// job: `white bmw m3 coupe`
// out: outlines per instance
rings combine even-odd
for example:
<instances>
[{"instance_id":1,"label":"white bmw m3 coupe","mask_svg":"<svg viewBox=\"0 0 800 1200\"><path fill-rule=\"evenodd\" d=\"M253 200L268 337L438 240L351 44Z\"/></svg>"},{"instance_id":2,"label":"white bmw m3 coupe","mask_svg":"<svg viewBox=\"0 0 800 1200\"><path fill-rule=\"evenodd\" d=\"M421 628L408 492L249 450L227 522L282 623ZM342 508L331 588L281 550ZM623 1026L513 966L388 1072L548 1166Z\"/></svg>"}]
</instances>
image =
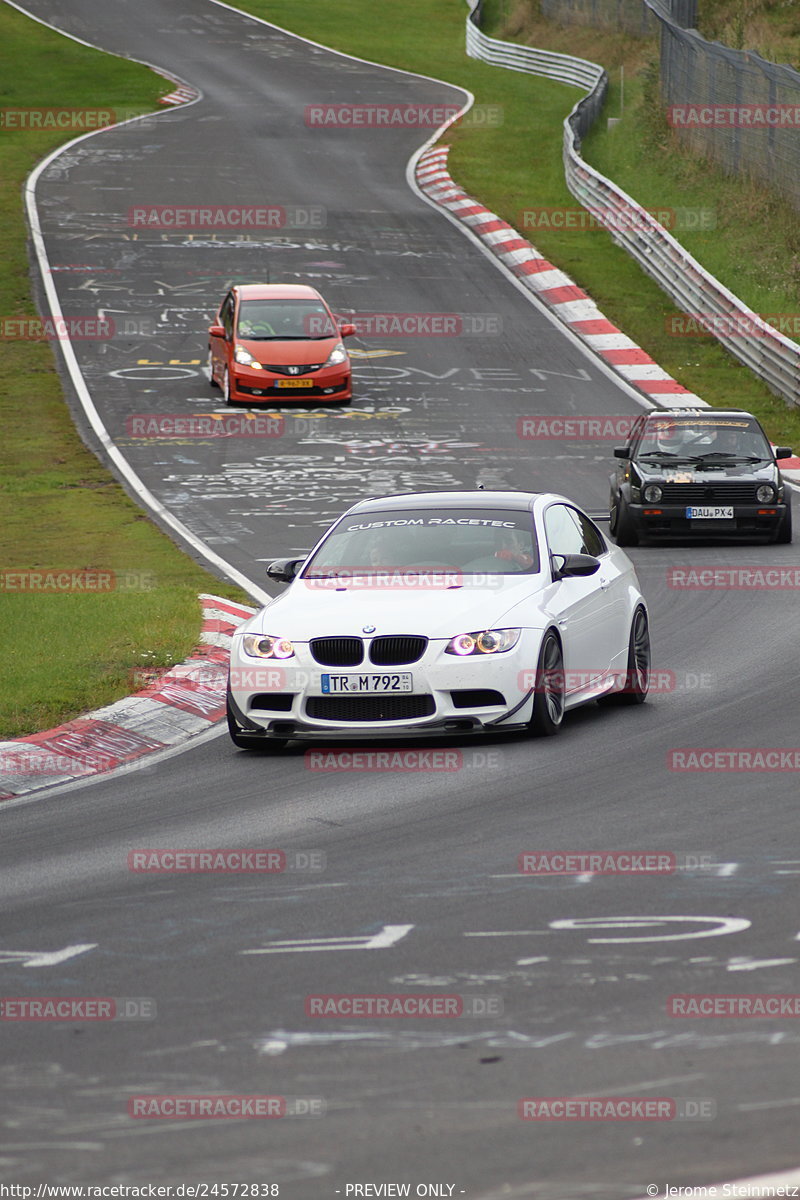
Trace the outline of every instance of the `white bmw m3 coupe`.
<instances>
[{"instance_id":1,"label":"white bmw m3 coupe","mask_svg":"<svg viewBox=\"0 0 800 1200\"><path fill-rule=\"evenodd\" d=\"M650 667L648 611L631 561L578 506L559 494L476 490L395 495L359 502L338 519L305 558L276 560L267 569L267 577L290 586L234 632L230 664L227 719L233 743L242 748L282 749L291 739L376 738L529 730L539 735L557 734L567 709L597 699L640 704L647 696Z\"/></svg>"}]
</instances>

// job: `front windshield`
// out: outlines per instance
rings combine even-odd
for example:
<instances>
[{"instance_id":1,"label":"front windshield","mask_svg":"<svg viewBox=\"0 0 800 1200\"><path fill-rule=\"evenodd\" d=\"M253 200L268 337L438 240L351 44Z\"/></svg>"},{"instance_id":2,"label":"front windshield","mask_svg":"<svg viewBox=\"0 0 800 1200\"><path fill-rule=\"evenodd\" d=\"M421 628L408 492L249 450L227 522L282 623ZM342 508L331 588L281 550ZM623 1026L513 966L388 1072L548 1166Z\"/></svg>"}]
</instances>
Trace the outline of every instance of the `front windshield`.
<instances>
[{"instance_id":1,"label":"front windshield","mask_svg":"<svg viewBox=\"0 0 800 1200\"><path fill-rule=\"evenodd\" d=\"M772 452L760 427L753 421L746 418L704 419L700 417L684 418L666 417L647 422L636 457L696 459L705 457L722 459L738 458L771 459Z\"/></svg>"},{"instance_id":2,"label":"front windshield","mask_svg":"<svg viewBox=\"0 0 800 1200\"><path fill-rule=\"evenodd\" d=\"M453 571L462 573L520 574L538 571L538 553L531 514L525 511L459 509L437 511L417 510L366 513L343 520L308 562L303 573L303 578L323 578L375 573L385 570L407 574L429 571Z\"/></svg>"},{"instance_id":3,"label":"front windshield","mask_svg":"<svg viewBox=\"0 0 800 1200\"><path fill-rule=\"evenodd\" d=\"M237 326L237 337L249 340L316 340L337 335L338 331L324 305L320 302L304 300L253 299L241 301Z\"/></svg>"}]
</instances>

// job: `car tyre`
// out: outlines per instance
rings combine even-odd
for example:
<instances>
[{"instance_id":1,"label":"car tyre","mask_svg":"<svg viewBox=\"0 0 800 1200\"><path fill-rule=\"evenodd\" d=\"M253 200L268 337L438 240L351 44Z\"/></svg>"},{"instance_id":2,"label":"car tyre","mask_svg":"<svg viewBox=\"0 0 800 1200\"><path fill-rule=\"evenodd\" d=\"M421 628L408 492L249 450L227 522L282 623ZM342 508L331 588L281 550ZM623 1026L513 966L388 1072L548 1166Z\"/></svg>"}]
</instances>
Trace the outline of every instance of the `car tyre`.
<instances>
[{"instance_id":1,"label":"car tyre","mask_svg":"<svg viewBox=\"0 0 800 1200\"><path fill-rule=\"evenodd\" d=\"M616 502L611 504L609 524L610 531L616 542L621 547L631 547L639 545L639 534L632 520L626 504L621 495L617 495Z\"/></svg>"},{"instance_id":2,"label":"car tyre","mask_svg":"<svg viewBox=\"0 0 800 1200\"><path fill-rule=\"evenodd\" d=\"M214 377L213 368L213 356L210 348L208 352L207 362L210 387L218 389L221 387Z\"/></svg>"},{"instance_id":3,"label":"car tyre","mask_svg":"<svg viewBox=\"0 0 800 1200\"><path fill-rule=\"evenodd\" d=\"M222 393L224 401L227 406L233 406L235 402L231 399L229 370L226 366L223 373Z\"/></svg>"},{"instance_id":4,"label":"car tyre","mask_svg":"<svg viewBox=\"0 0 800 1200\"><path fill-rule=\"evenodd\" d=\"M788 504L784 515L778 525L773 538L773 542L777 544L788 544L792 542L792 514L791 505Z\"/></svg>"},{"instance_id":5,"label":"car tyre","mask_svg":"<svg viewBox=\"0 0 800 1200\"><path fill-rule=\"evenodd\" d=\"M651 664L651 650L648 619L644 609L640 607L635 610L631 626L627 659L625 689L599 698L598 703L612 705L632 705L644 703L648 695Z\"/></svg>"},{"instance_id":6,"label":"car tyre","mask_svg":"<svg viewBox=\"0 0 800 1200\"><path fill-rule=\"evenodd\" d=\"M537 667L533 709L529 724L530 732L536 737L553 736L560 731L565 709L563 654L559 639L553 630L549 630L545 635L541 645Z\"/></svg>"},{"instance_id":7,"label":"car tyre","mask_svg":"<svg viewBox=\"0 0 800 1200\"><path fill-rule=\"evenodd\" d=\"M228 729L230 737L235 746L241 749L262 751L268 754L277 754L284 750L288 743L288 739L269 738L258 736L249 736L241 730L237 722L228 699L226 703L226 713Z\"/></svg>"}]
</instances>

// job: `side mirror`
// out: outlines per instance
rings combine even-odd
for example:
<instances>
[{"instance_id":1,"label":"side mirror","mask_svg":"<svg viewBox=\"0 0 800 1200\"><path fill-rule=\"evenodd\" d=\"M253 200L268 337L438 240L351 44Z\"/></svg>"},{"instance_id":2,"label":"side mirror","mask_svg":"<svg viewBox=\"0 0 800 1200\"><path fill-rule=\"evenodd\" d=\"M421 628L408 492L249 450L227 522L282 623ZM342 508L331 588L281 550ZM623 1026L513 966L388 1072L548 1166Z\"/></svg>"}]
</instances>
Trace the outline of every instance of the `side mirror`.
<instances>
[{"instance_id":1,"label":"side mirror","mask_svg":"<svg viewBox=\"0 0 800 1200\"><path fill-rule=\"evenodd\" d=\"M283 583L288 583L293 581L306 559L291 558L277 559L266 567L266 574L268 578L274 582Z\"/></svg>"},{"instance_id":2,"label":"side mirror","mask_svg":"<svg viewBox=\"0 0 800 1200\"><path fill-rule=\"evenodd\" d=\"M775 460L793 457L793 450L789 447L776 447L774 453Z\"/></svg>"},{"instance_id":3,"label":"side mirror","mask_svg":"<svg viewBox=\"0 0 800 1200\"><path fill-rule=\"evenodd\" d=\"M628 447L618 447L613 448L613 457L620 459L627 459L630 457Z\"/></svg>"},{"instance_id":4,"label":"side mirror","mask_svg":"<svg viewBox=\"0 0 800 1200\"><path fill-rule=\"evenodd\" d=\"M340 328L340 335L343 337L348 337L354 335L356 332L356 325L348 322L341 325Z\"/></svg>"},{"instance_id":5,"label":"side mirror","mask_svg":"<svg viewBox=\"0 0 800 1200\"><path fill-rule=\"evenodd\" d=\"M599 569L601 564L597 558L590 555L582 554L556 555L551 556L552 573L555 581L570 577L583 577L595 574Z\"/></svg>"},{"instance_id":6,"label":"side mirror","mask_svg":"<svg viewBox=\"0 0 800 1200\"><path fill-rule=\"evenodd\" d=\"M216 324L209 327L208 332L209 337L225 338L225 330L223 326L218 324Z\"/></svg>"}]
</instances>

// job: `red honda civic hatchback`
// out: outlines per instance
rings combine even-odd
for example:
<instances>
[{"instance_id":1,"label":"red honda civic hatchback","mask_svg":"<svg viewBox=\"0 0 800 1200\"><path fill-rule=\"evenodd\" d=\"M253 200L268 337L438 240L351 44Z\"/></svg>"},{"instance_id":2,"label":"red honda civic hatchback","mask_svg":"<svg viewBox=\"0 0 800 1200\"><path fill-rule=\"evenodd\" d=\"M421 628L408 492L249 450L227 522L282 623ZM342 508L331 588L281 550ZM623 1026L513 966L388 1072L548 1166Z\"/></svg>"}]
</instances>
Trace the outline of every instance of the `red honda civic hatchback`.
<instances>
[{"instance_id":1,"label":"red honda civic hatchback","mask_svg":"<svg viewBox=\"0 0 800 1200\"><path fill-rule=\"evenodd\" d=\"M226 403L301 402L314 398L347 405L352 397L352 376L350 360L342 339L356 332L353 324L339 324L320 294L308 285L234 285L222 300L215 323L208 330L208 364L211 384L221 388Z\"/></svg>"}]
</instances>

